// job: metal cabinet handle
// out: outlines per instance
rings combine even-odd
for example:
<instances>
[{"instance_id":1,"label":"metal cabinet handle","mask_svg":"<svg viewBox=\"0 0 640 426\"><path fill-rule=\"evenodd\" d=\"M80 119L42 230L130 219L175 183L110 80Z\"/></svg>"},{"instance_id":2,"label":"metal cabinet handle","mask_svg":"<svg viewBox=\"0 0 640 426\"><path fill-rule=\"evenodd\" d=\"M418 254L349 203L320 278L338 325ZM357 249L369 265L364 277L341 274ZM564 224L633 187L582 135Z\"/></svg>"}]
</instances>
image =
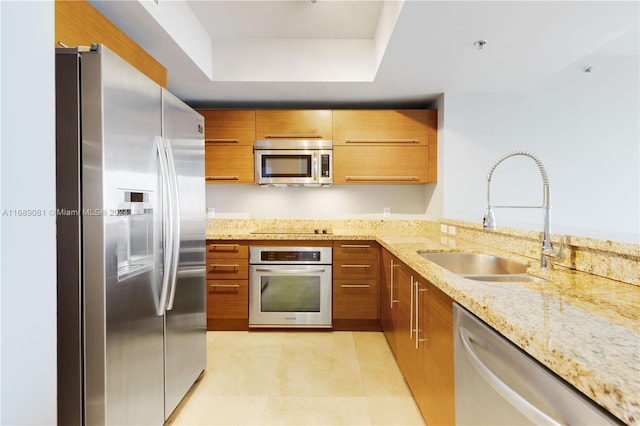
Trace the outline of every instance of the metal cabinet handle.
<instances>
[{"instance_id":1,"label":"metal cabinet handle","mask_svg":"<svg viewBox=\"0 0 640 426\"><path fill-rule=\"evenodd\" d=\"M368 268L371 266L368 264L342 264L344 265L339 265L343 268Z\"/></svg>"},{"instance_id":2,"label":"metal cabinet handle","mask_svg":"<svg viewBox=\"0 0 640 426\"><path fill-rule=\"evenodd\" d=\"M410 296L411 294L410 305L410 339L413 340L413 334L414 330L417 332L417 325L415 329L414 328L414 278L415 277L411 276L410 285L411 285ZM417 292L416 294L415 292L416 296L417 298Z\"/></svg>"},{"instance_id":3,"label":"metal cabinet handle","mask_svg":"<svg viewBox=\"0 0 640 426\"><path fill-rule=\"evenodd\" d=\"M372 181L391 182L414 181L419 181L418 176L345 176L346 181Z\"/></svg>"},{"instance_id":4,"label":"metal cabinet handle","mask_svg":"<svg viewBox=\"0 0 640 426\"><path fill-rule=\"evenodd\" d=\"M419 332L420 330L420 324L419 319L420 315L419 302L419 293L422 292L427 291L427 289L420 289L420 284L417 280L415 283L415 289L416 321L416 325L415 332L416 336L415 347L418 351L420 342L424 342L428 340L427 338L420 338Z\"/></svg>"},{"instance_id":5,"label":"metal cabinet handle","mask_svg":"<svg viewBox=\"0 0 640 426\"><path fill-rule=\"evenodd\" d=\"M317 139L322 138L322 135L314 134L268 134L264 136L266 137L264 138L283 138L281 139L290 138L295 138L302 139L311 138L315 138Z\"/></svg>"},{"instance_id":6,"label":"metal cabinet handle","mask_svg":"<svg viewBox=\"0 0 640 426\"><path fill-rule=\"evenodd\" d=\"M370 288L370 285L366 285L348 284L344 284L340 286L343 288Z\"/></svg>"},{"instance_id":7,"label":"metal cabinet handle","mask_svg":"<svg viewBox=\"0 0 640 426\"><path fill-rule=\"evenodd\" d=\"M347 139L344 143L382 143L403 144L419 144L421 140L411 139Z\"/></svg>"},{"instance_id":8,"label":"metal cabinet handle","mask_svg":"<svg viewBox=\"0 0 640 426\"><path fill-rule=\"evenodd\" d=\"M224 181L235 181L239 180L239 176L207 176L205 179L208 181L219 181L217 180Z\"/></svg>"},{"instance_id":9,"label":"metal cabinet handle","mask_svg":"<svg viewBox=\"0 0 640 426\"><path fill-rule=\"evenodd\" d=\"M370 248L371 246L367 244L341 244L341 247L344 248Z\"/></svg>"},{"instance_id":10,"label":"metal cabinet handle","mask_svg":"<svg viewBox=\"0 0 640 426\"><path fill-rule=\"evenodd\" d=\"M225 250L222 251L237 251L239 247L239 244L210 244L209 247L215 251L216 251L217 248L221 248Z\"/></svg>"},{"instance_id":11,"label":"metal cabinet handle","mask_svg":"<svg viewBox=\"0 0 640 426\"><path fill-rule=\"evenodd\" d=\"M218 268L227 269L237 269L239 268L239 264L210 264L210 266L214 269Z\"/></svg>"},{"instance_id":12,"label":"metal cabinet handle","mask_svg":"<svg viewBox=\"0 0 640 426\"><path fill-rule=\"evenodd\" d=\"M393 259L390 259L390 308L393 309L393 303L398 303L398 300L394 300L394 269L396 266L394 263Z\"/></svg>"},{"instance_id":13,"label":"metal cabinet handle","mask_svg":"<svg viewBox=\"0 0 640 426\"><path fill-rule=\"evenodd\" d=\"M212 139L205 139L205 143L239 143L239 139L231 138L216 138Z\"/></svg>"},{"instance_id":14,"label":"metal cabinet handle","mask_svg":"<svg viewBox=\"0 0 640 426\"><path fill-rule=\"evenodd\" d=\"M238 288L241 286L238 284L211 284L210 287L215 288L219 287L232 288Z\"/></svg>"}]
</instances>

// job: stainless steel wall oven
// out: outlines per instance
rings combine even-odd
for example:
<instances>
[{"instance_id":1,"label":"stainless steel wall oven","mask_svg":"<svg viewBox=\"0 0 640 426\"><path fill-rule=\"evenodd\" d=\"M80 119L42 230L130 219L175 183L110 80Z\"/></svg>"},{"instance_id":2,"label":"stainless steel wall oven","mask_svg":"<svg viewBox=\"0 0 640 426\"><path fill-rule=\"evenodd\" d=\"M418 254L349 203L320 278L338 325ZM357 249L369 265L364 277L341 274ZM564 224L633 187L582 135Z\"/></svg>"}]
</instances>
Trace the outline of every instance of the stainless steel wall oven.
<instances>
[{"instance_id":1,"label":"stainless steel wall oven","mask_svg":"<svg viewBox=\"0 0 640 426\"><path fill-rule=\"evenodd\" d=\"M249 327L332 327L332 247L250 247L249 318Z\"/></svg>"}]
</instances>

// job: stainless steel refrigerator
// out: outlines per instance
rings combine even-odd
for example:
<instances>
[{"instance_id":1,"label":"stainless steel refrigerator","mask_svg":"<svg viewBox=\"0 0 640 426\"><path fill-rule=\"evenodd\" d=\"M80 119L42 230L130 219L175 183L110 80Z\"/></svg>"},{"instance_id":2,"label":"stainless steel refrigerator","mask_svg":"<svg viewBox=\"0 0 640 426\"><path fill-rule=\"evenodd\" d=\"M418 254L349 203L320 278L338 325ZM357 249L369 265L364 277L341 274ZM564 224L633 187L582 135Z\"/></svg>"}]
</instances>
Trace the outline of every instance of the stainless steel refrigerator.
<instances>
[{"instance_id":1,"label":"stainless steel refrigerator","mask_svg":"<svg viewBox=\"0 0 640 426\"><path fill-rule=\"evenodd\" d=\"M203 117L102 45L95 45L88 49L56 49L57 180L58 360L58 425L162 425L206 367L204 146Z\"/></svg>"}]
</instances>

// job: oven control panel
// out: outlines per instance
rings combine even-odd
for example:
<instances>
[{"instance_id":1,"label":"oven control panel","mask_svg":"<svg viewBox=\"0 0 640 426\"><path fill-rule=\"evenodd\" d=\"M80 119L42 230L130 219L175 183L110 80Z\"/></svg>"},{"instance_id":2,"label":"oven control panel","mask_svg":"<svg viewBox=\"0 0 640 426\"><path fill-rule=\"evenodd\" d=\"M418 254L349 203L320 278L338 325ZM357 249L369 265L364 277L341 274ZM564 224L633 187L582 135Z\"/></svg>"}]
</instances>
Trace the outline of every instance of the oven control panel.
<instances>
[{"instance_id":1,"label":"oven control panel","mask_svg":"<svg viewBox=\"0 0 640 426\"><path fill-rule=\"evenodd\" d=\"M326 247L250 247L250 264L332 264L332 247Z\"/></svg>"}]
</instances>

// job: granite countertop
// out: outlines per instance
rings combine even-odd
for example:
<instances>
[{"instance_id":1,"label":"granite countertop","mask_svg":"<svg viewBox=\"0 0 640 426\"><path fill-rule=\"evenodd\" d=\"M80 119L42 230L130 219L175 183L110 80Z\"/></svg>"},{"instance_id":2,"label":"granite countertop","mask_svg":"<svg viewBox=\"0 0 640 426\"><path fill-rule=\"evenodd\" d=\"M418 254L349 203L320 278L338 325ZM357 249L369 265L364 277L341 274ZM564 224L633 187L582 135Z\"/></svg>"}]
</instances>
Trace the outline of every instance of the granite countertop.
<instances>
[{"instance_id":1,"label":"granite countertop","mask_svg":"<svg viewBox=\"0 0 640 426\"><path fill-rule=\"evenodd\" d=\"M375 240L421 275L539 361L627 424L640 424L640 287L557 266L550 272L542 272L534 259L468 241L458 240L455 249L443 243L439 233L422 231L411 236L397 230L347 228L334 230L332 234L302 234L298 233L254 234L244 229L219 232L211 230L207 232L207 239L238 240ZM493 254L529 263L528 273L548 280L544 284L529 282L491 282L473 281L452 273L418 255L417 250L442 251L460 251Z\"/></svg>"}]
</instances>

